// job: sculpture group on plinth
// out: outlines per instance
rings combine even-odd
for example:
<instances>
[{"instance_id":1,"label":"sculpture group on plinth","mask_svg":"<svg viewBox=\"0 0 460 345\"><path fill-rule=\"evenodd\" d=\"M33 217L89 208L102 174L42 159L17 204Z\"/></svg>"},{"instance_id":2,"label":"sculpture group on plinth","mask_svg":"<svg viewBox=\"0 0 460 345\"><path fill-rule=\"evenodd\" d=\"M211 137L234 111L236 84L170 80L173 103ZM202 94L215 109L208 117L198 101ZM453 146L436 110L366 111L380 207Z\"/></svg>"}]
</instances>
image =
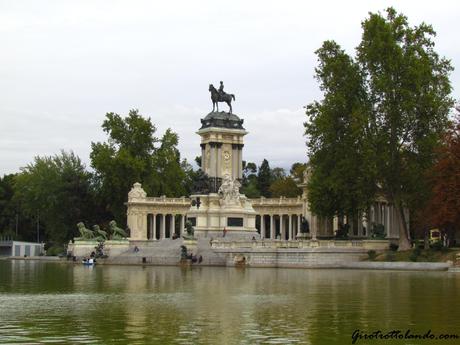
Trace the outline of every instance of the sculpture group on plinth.
<instances>
[{"instance_id":1,"label":"sculpture group on plinth","mask_svg":"<svg viewBox=\"0 0 460 345\"><path fill-rule=\"evenodd\" d=\"M223 179L222 183L218 191L219 196L221 197L220 202L221 205L231 206L232 205L240 205L240 191L241 183L236 179L232 180L229 174L226 174Z\"/></svg>"}]
</instances>

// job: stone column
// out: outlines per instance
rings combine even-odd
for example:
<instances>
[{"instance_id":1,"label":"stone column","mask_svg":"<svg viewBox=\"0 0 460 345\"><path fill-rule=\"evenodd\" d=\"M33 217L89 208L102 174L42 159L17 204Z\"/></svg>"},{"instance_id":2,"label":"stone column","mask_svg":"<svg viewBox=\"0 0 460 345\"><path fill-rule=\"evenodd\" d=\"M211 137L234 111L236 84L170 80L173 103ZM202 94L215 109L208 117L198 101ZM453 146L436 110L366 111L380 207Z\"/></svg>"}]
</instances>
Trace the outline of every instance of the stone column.
<instances>
[{"instance_id":1,"label":"stone column","mask_svg":"<svg viewBox=\"0 0 460 345\"><path fill-rule=\"evenodd\" d=\"M152 214L152 223L153 239L156 240L157 240L156 231L156 214Z\"/></svg>"},{"instance_id":2,"label":"stone column","mask_svg":"<svg viewBox=\"0 0 460 345\"><path fill-rule=\"evenodd\" d=\"M276 238L275 233L274 214L270 214L270 237L272 240Z\"/></svg>"},{"instance_id":3,"label":"stone column","mask_svg":"<svg viewBox=\"0 0 460 345\"><path fill-rule=\"evenodd\" d=\"M216 143L217 152L216 163L216 177L222 178L222 143Z\"/></svg>"},{"instance_id":4,"label":"stone column","mask_svg":"<svg viewBox=\"0 0 460 345\"><path fill-rule=\"evenodd\" d=\"M184 231L185 223L185 215L183 214L181 214L180 223L180 227L179 236L182 236Z\"/></svg>"},{"instance_id":5,"label":"stone column","mask_svg":"<svg viewBox=\"0 0 460 345\"><path fill-rule=\"evenodd\" d=\"M238 145L236 144L232 144L232 179L236 179L238 176Z\"/></svg>"},{"instance_id":6,"label":"stone column","mask_svg":"<svg viewBox=\"0 0 460 345\"><path fill-rule=\"evenodd\" d=\"M175 233L175 214L171 214L170 232L170 238L172 238L174 233Z\"/></svg>"},{"instance_id":7,"label":"stone column","mask_svg":"<svg viewBox=\"0 0 460 345\"><path fill-rule=\"evenodd\" d=\"M260 222L261 230L261 239L264 239L265 237L265 229L264 216L262 213Z\"/></svg>"},{"instance_id":8,"label":"stone column","mask_svg":"<svg viewBox=\"0 0 460 345\"><path fill-rule=\"evenodd\" d=\"M166 238L166 216L163 212L161 220L161 237L159 238L164 239Z\"/></svg>"},{"instance_id":9,"label":"stone column","mask_svg":"<svg viewBox=\"0 0 460 345\"><path fill-rule=\"evenodd\" d=\"M292 230L292 215L290 214L288 214L288 239L291 240L292 240L293 231Z\"/></svg>"},{"instance_id":10,"label":"stone column","mask_svg":"<svg viewBox=\"0 0 460 345\"><path fill-rule=\"evenodd\" d=\"M286 226L284 216L283 214L280 214L280 239L285 240Z\"/></svg>"},{"instance_id":11,"label":"stone column","mask_svg":"<svg viewBox=\"0 0 460 345\"><path fill-rule=\"evenodd\" d=\"M310 224L311 239L313 240L317 240L317 235L318 227L317 217L312 215L311 220L312 220Z\"/></svg>"},{"instance_id":12,"label":"stone column","mask_svg":"<svg viewBox=\"0 0 460 345\"><path fill-rule=\"evenodd\" d=\"M301 227L302 215L297 215L297 236L299 236L300 238L301 232Z\"/></svg>"},{"instance_id":13,"label":"stone column","mask_svg":"<svg viewBox=\"0 0 460 345\"><path fill-rule=\"evenodd\" d=\"M209 143L210 147L210 159L209 176L212 177L216 177L216 150L215 143Z\"/></svg>"},{"instance_id":14,"label":"stone column","mask_svg":"<svg viewBox=\"0 0 460 345\"><path fill-rule=\"evenodd\" d=\"M242 179L242 150L244 145L242 144L240 144L238 148L238 178L241 179Z\"/></svg>"},{"instance_id":15,"label":"stone column","mask_svg":"<svg viewBox=\"0 0 460 345\"><path fill-rule=\"evenodd\" d=\"M202 171L206 172L206 155L205 151L206 147L206 144L200 144L201 148L201 167Z\"/></svg>"}]
</instances>

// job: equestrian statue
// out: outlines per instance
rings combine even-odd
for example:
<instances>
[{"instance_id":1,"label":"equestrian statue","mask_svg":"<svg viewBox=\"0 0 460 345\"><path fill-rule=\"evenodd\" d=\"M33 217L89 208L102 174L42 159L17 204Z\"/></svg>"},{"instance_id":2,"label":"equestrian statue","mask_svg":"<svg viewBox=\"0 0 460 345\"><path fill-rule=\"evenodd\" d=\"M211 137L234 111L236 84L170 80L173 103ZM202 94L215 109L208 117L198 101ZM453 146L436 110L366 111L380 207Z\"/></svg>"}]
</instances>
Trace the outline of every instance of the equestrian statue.
<instances>
[{"instance_id":1,"label":"equestrian statue","mask_svg":"<svg viewBox=\"0 0 460 345\"><path fill-rule=\"evenodd\" d=\"M224 86L222 81L220 81L219 91L211 84L209 86L209 90L211 93L211 98L213 105L213 111L212 109L213 113L216 107L217 108L217 112L219 112L218 106L218 102L226 102L229 107L229 114L232 114L232 104L231 106L232 99L235 100L235 95L233 94L228 94L224 92Z\"/></svg>"}]
</instances>

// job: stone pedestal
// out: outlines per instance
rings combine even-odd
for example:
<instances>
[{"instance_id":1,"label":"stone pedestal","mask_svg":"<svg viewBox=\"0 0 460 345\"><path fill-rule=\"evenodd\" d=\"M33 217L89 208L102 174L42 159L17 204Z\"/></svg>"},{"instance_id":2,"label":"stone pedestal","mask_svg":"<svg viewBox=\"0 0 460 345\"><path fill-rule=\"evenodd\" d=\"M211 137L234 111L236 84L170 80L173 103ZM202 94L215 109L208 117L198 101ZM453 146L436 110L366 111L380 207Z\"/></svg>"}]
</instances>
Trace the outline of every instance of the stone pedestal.
<instances>
[{"instance_id":1,"label":"stone pedestal","mask_svg":"<svg viewBox=\"0 0 460 345\"><path fill-rule=\"evenodd\" d=\"M228 200L216 193L212 193L207 195L192 195L192 200L200 199L200 205L192 206L187 214L188 220L192 222L195 230L194 233L196 237L206 237L211 238L223 237L233 239L252 239L254 236L257 240L260 237L255 226L256 213L251 204L244 195L240 194L238 199Z\"/></svg>"}]
</instances>

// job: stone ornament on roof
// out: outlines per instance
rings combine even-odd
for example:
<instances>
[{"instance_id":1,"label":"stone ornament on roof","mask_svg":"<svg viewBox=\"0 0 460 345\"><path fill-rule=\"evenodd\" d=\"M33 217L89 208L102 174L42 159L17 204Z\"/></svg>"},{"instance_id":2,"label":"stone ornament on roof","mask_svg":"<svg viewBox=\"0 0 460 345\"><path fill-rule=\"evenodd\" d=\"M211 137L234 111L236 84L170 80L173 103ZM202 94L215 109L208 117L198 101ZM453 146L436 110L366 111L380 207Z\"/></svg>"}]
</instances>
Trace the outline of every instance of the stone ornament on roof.
<instances>
[{"instance_id":1,"label":"stone ornament on roof","mask_svg":"<svg viewBox=\"0 0 460 345\"><path fill-rule=\"evenodd\" d=\"M141 199L145 199L147 196L146 192L142 189L142 185L140 183L136 182L137 183L134 183L133 187L128 194L128 201L133 201Z\"/></svg>"}]
</instances>

